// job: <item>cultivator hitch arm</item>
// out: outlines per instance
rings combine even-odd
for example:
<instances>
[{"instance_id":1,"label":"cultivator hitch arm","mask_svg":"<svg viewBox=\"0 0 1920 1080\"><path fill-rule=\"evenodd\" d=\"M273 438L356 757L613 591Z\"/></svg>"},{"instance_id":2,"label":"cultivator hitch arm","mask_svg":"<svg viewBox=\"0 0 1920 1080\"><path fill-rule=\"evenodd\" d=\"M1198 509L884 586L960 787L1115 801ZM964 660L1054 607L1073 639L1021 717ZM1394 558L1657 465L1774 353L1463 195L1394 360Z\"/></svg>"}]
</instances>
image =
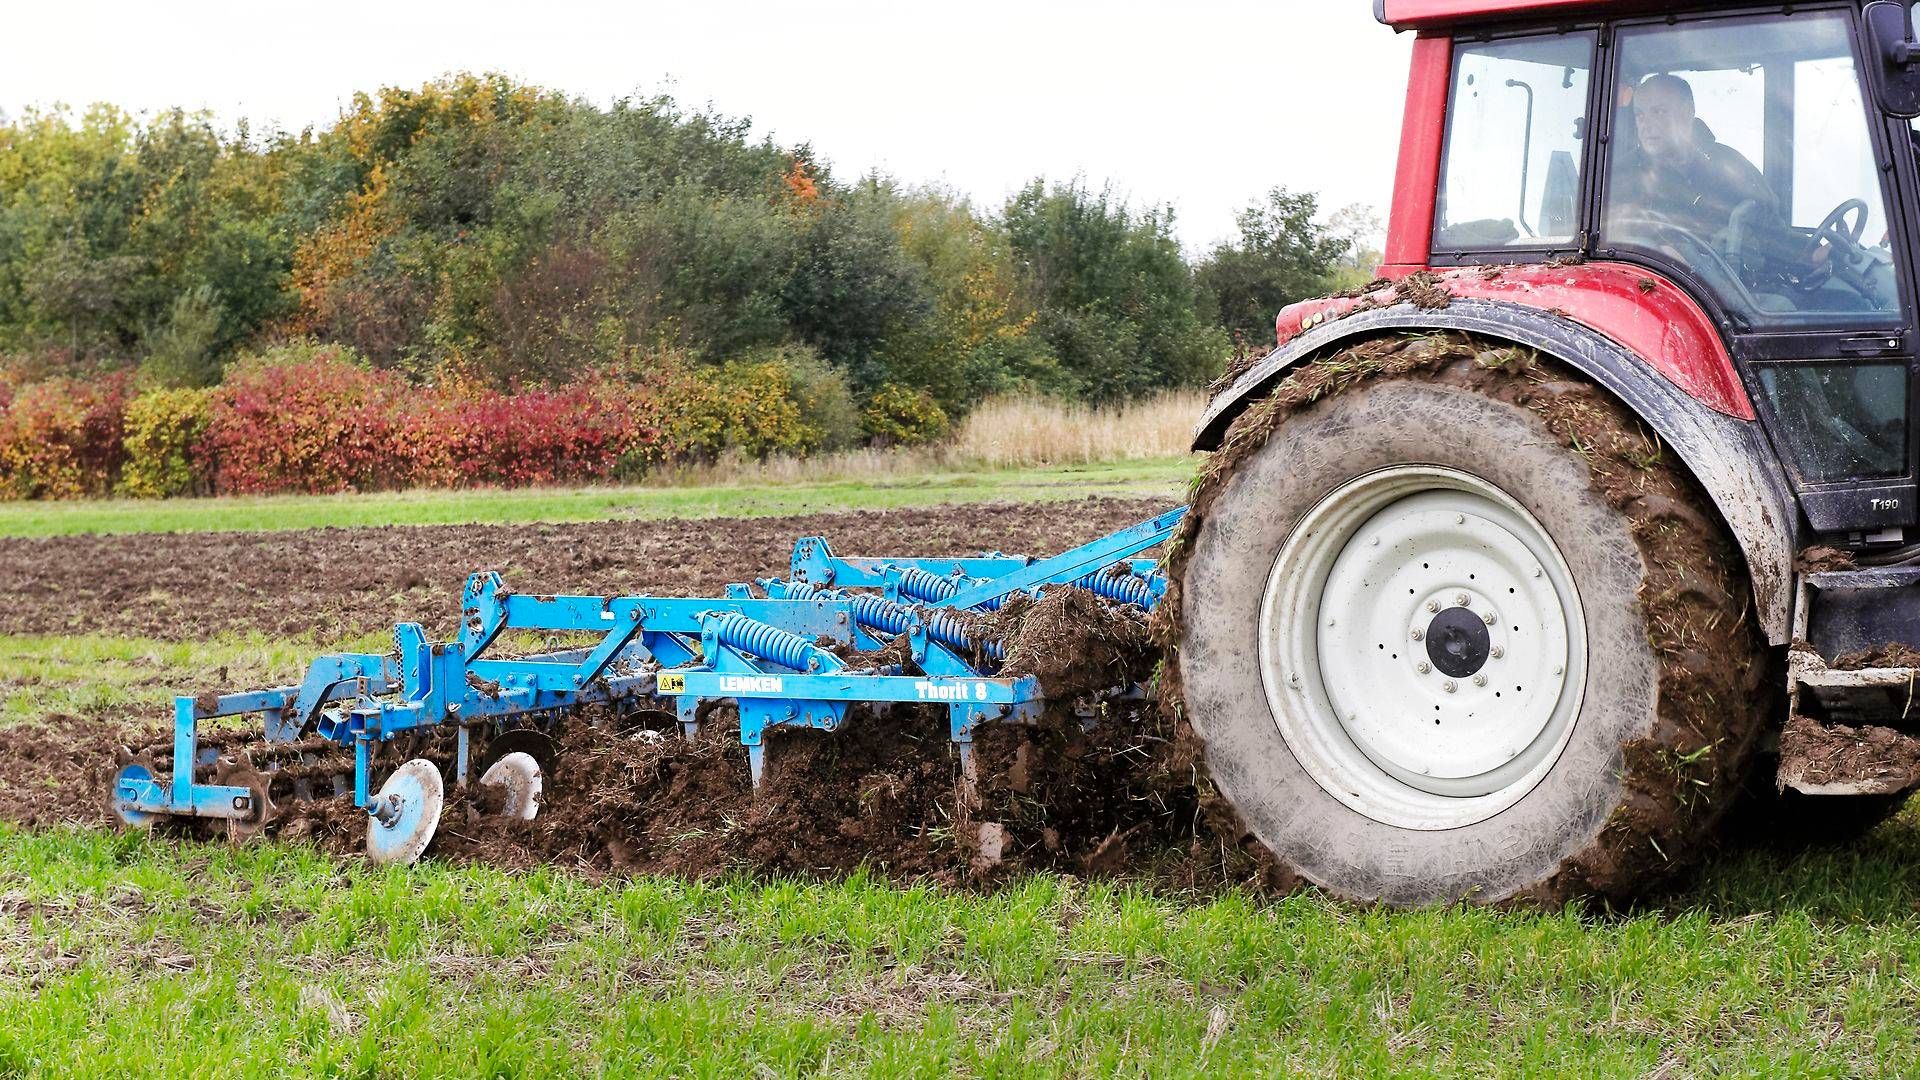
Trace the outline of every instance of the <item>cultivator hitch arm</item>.
<instances>
[{"instance_id":1,"label":"cultivator hitch arm","mask_svg":"<svg viewBox=\"0 0 1920 1080\"><path fill-rule=\"evenodd\" d=\"M982 614L999 609L1012 595L1074 583L1116 602L1150 610L1166 591L1155 563L1134 556L1167 540L1184 516L1183 507L1046 560L994 555L961 559L838 558L823 538L801 539L791 557L791 577L729 586L721 598L514 595L495 572L474 574L466 583L458 632L450 642L431 642L418 624L396 625L390 654L336 654L315 659L301 684L248 693L176 698L172 764L165 777L149 761L123 761L110 795L115 809L129 824L149 824L162 815L221 818L256 831L274 811L263 776L222 762L241 783L200 782L197 771L217 763L201 746L200 722L260 713L267 744L289 744L316 736L353 752L353 803L370 811L369 852L410 860L424 848L439 810L438 773L430 767L397 769L382 792L371 791L373 747L405 734L452 726L456 732L454 783L468 783L470 731L510 720L548 721L586 705L632 703L675 715L683 735L696 735L703 702L733 701L755 785L765 776L765 732L779 726L838 731L853 705L924 704L946 708L950 739L960 748L963 782L972 781L972 734L982 722L1033 719L1046 704L1035 678L1001 676L1006 646L981 631ZM516 657L489 656L503 633L599 634L592 645ZM908 648L880 653L904 636Z\"/></svg>"}]
</instances>

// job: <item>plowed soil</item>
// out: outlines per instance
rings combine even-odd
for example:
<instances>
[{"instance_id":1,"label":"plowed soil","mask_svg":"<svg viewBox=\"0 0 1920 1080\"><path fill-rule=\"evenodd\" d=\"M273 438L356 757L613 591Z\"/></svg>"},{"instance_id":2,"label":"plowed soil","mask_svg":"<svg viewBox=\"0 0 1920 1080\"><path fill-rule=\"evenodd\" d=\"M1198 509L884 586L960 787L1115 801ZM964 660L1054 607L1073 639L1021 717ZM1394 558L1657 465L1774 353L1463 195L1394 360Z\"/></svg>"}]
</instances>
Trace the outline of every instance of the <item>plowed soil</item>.
<instances>
[{"instance_id":1,"label":"plowed soil","mask_svg":"<svg viewBox=\"0 0 1920 1080\"><path fill-rule=\"evenodd\" d=\"M1103 700L1088 692L1152 679L1158 662L1142 621L1079 589L1059 589L996 620L1012 654L1009 668L1037 675L1062 705L1037 726L990 725L978 738L978 804L964 802L944 712L928 709L856 710L842 733L770 734L768 782L755 793L730 709L718 709L691 743L604 711L575 717L550 729L558 749L538 820L506 821L472 791L453 790L430 856L522 866L553 861L594 873L767 871L831 874L867 864L893 876L976 881L1035 866L1085 873L1140 872L1187 887L1242 879L1252 864L1200 826L1190 749L1178 747L1158 709L1143 700ZM711 593L727 583L782 572L794 538L821 534L842 554L963 555L993 549L1046 555L1166 509L1152 502L1092 501L1048 508L993 506L720 522L318 530L312 532L0 541L0 594L11 597L0 632L71 633L81 629L189 640L242 629L339 638L414 619L441 633L451 625L466 572L495 568L519 591ZM118 745L165 747L159 716L57 716L0 733L0 814L27 826L114 824L103 796ZM285 806L271 831L349 855L363 844L367 818L345 798ZM447 747L394 748L389 766L416 752L446 762ZM213 828L174 825L175 831L211 837ZM198 685L206 673L180 672L181 685Z\"/></svg>"},{"instance_id":2,"label":"plowed soil","mask_svg":"<svg viewBox=\"0 0 1920 1080\"><path fill-rule=\"evenodd\" d=\"M458 616L460 588L469 572L499 570L515 592L608 594L715 595L726 583L784 573L795 539L825 535L840 555L957 556L992 550L1038 555L1055 553L1168 509L1154 500L1089 500L1040 506L989 505L750 519L493 526L487 525L323 529L293 532L186 534L0 539L0 633L70 634L93 632L195 641L246 630L330 640L388 629L397 621L419 621L432 633L443 636Z\"/></svg>"}]
</instances>

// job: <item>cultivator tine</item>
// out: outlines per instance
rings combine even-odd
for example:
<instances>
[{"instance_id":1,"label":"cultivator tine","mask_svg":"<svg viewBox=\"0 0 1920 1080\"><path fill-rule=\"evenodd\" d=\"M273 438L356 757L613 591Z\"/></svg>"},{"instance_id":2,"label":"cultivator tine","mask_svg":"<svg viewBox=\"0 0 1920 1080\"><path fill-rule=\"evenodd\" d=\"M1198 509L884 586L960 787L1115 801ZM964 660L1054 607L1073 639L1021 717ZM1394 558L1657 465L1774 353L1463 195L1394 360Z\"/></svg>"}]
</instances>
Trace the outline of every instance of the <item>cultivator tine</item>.
<instances>
[{"instance_id":1,"label":"cultivator tine","mask_svg":"<svg viewBox=\"0 0 1920 1080\"><path fill-rule=\"evenodd\" d=\"M1151 609L1166 589L1154 563L1133 556L1168 539L1185 510L1176 510L1047 560L992 554L960 559L843 559L821 538L802 539L792 554L790 579L732 585L717 599L518 595L495 573L474 574L465 583L459 631L452 641L433 643L418 624L398 624L389 655L339 653L315 659L300 684L241 694L176 698L171 770L164 773L153 756L123 755L112 789L112 808L129 824L146 825L166 814L222 819L236 839L259 833L273 820L275 766L208 755L198 742L200 721L260 713L266 748L315 739L352 753L351 778L328 778L369 814L369 854L386 861L412 861L431 839L442 796L440 767L419 759L400 767L374 792L374 749L400 736L452 728L451 781L465 788L474 774L471 737L477 727L488 735L479 783L506 785L512 814L535 814L555 745L538 727L589 705L609 705L670 714L684 738L699 737L703 703L733 702L754 786L766 779L766 733L777 728L839 731L855 704L884 709L903 704L944 707L958 758L963 813L978 805L973 735L983 723L1033 720L1046 705L1037 679L1004 675L1007 644L983 629L980 619L1018 593L1075 583L1117 603ZM497 658L490 653L506 631L598 635L593 645ZM316 793L305 750L280 788L300 800ZM906 653L863 666L840 655L878 652L904 640Z\"/></svg>"}]
</instances>

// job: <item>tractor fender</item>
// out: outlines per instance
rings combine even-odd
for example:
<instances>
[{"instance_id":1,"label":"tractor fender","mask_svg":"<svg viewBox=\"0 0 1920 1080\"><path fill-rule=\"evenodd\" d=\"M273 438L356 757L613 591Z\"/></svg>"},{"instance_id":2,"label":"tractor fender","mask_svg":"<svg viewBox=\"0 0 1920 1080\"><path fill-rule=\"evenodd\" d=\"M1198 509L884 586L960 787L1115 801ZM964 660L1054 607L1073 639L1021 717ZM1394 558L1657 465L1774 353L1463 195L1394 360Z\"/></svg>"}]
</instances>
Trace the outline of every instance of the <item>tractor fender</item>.
<instances>
[{"instance_id":1,"label":"tractor fender","mask_svg":"<svg viewBox=\"0 0 1920 1080\"><path fill-rule=\"evenodd\" d=\"M1458 331L1531 348L1576 369L1618 399L1672 447L1713 502L1745 556L1761 627L1773 645L1785 644L1790 637L1794 552L1798 550L1798 516L1789 484L1758 423L1720 413L1685 392L1625 348L1589 328L1549 312L1509 302L1456 298L1442 310L1420 309L1409 303L1362 311L1312 327L1249 369L1210 403L1197 428L1193 448L1201 452L1219 448L1232 421L1253 402L1265 396L1291 369L1332 348L1399 331Z\"/></svg>"}]
</instances>

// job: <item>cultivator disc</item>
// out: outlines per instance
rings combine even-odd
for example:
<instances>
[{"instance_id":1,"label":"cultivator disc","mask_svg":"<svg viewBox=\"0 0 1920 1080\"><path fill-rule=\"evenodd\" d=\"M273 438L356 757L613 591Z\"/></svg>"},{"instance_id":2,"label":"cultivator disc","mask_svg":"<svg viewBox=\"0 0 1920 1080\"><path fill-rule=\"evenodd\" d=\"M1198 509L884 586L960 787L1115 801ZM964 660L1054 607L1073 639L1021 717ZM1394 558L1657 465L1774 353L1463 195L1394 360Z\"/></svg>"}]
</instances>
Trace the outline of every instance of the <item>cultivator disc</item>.
<instances>
[{"instance_id":1,"label":"cultivator disc","mask_svg":"<svg viewBox=\"0 0 1920 1080\"><path fill-rule=\"evenodd\" d=\"M392 864L409 865L417 861L430 843L436 831L444 805L444 785L438 770L429 762L417 758L407 762L395 771L367 806L370 821L366 844L369 860L380 865Z\"/></svg>"},{"instance_id":2,"label":"cultivator disc","mask_svg":"<svg viewBox=\"0 0 1920 1080\"><path fill-rule=\"evenodd\" d=\"M559 749L553 737L546 732L535 728L522 728L497 734L490 738L477 767L484 777L503 758L516 754L531 757L543 774L551 774L559 757Z\"/></svg>"},{"instance_id":3,"label":"cultivator disc","mask_svg":"<svg viewBox=\"0 0 1920 1080\"><path fill-rule=\"evenodd\" d=\"M529 753L513 752L503 756L484 772L479 781L481 786L498 789L504 798L499 812L507 818L529 821L536 819L543 786L543 772L537 761Z\"/></svg>"},{"instance_id":4,"label":"cultivator disc","mask_svg":"<svg viewBox=\"0 0 1920 1080\"><path fill-rule=\"evenodd\" d=\"M151 827L161 815L134 809L134 803L141 794L158 788L165 775L154 757L147 754L136 755L125 747L118 752L117 770L110 786L108 798L109 807L124 824L137 828Z\"/></svg>"},{"instance_id":5,"label":"cultivator disc","mask_svg":"<svg viewBox=\"0 0 1920 1080\"><path fill-rule=\"evenodd\" d=\"M562 719L595 708L618 729L658 739L673 731L695 737L703 717L722 704L732 707L754 786L765 777L766 735L781 728L839 732L859 705L864 713L914 705L945 716L945 733L957 750L963 786L975 776L971 742L980 724L1034 721L1050 703L1038 677L1006 669L1010 651L996 620L1049 590L1073 585L1140 619L1165 595L1166 579L1140 553L1167 541L1185 514L1183 507L1046 560L993 554L970 558L839 558L822 538L805 538L794 547L789 576L731 585L720 598L511 594L497 573L473 574L463 592L459 634L451 641L430 642L418 624L396 625L389 654L333 654L314 660L301 684L234 694L176 698L171 759L192 765L166 773L153 755L123 761L112 791L113 810L131 826L169 815L217 819L237 841L270 828L283 804L351 795L368 816L367 852L376 863L409 863L419 858L435 835L448 781L463 788L469 783L471 738L482 738L478 784L498 794L507 817L531 821L538 813L559 755L549 728ZM510 632L594 637L592 644L515 657L495 656L494 643ZM261 716L262 733L218 747L200 745L201 721L250 714ZM382 747L413 757L370 791ZM1089 692L1094 700L1139 693L1136 686L1111 686Z\"/></svg>"},{"instance_id":6,"label":"cultivator disc","mask_svg":"<svg viewBox=\"0 0 1920 1080\"><path fill-rule=\"evenodd\" d=\"M268 776L255 768L249 755L239 761L229 758L222 758L217 765L215 773L217 783L243 789L248 793L249 809L246 815L226 818L226 825L229 839L237 843L245 842L262 835L277 816L277 809L271 797Z\"/></svg>"}]
</instances>

